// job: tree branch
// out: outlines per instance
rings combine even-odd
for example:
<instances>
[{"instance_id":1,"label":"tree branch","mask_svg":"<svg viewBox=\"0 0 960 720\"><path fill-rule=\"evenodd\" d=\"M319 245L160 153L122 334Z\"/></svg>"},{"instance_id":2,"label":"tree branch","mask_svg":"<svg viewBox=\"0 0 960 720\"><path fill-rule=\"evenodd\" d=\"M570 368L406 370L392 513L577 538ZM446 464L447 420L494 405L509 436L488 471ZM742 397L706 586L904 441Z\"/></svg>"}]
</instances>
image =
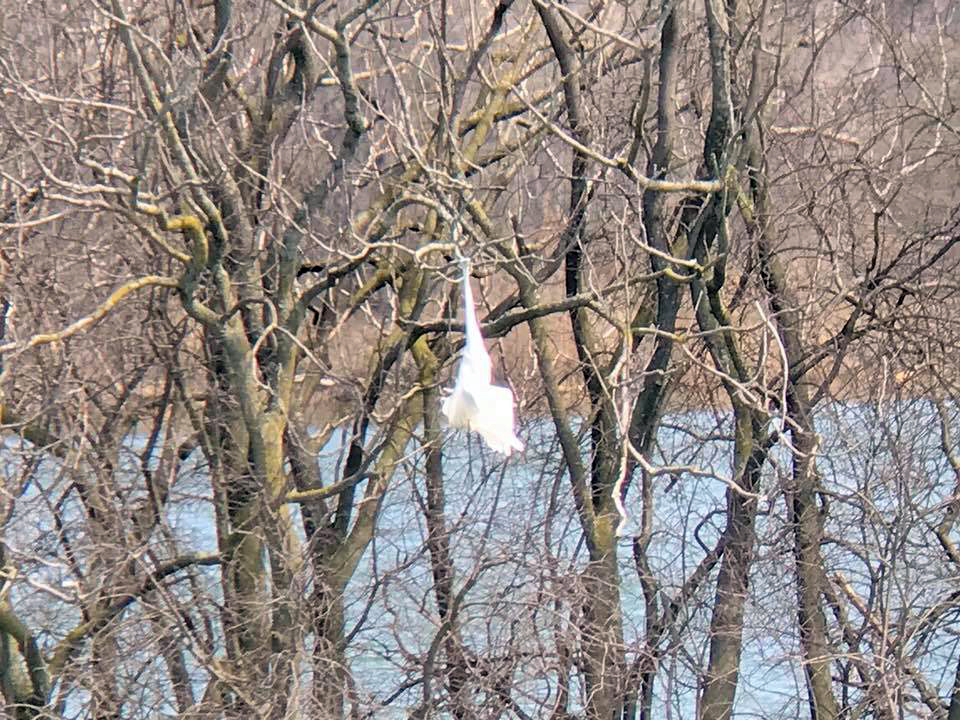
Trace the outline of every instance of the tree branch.
<instances>
[{"instance_id":1,"label":"tree branch","mask_svg":"<svg viewBox=\"0 0 960 720\"><path fill-rule=\"evenodd\" d=\"M171 288L179 288L178 280L168 276L151 275L129 281L113 292L95 311L57 332L35 335L27 341L22 343L14 342L0 345L0 353L15 351L20 352L37 346L61 342L95 325L115 309L120 302L129 294L142 288L155 286Z\"/></svg>"}]
</instances>

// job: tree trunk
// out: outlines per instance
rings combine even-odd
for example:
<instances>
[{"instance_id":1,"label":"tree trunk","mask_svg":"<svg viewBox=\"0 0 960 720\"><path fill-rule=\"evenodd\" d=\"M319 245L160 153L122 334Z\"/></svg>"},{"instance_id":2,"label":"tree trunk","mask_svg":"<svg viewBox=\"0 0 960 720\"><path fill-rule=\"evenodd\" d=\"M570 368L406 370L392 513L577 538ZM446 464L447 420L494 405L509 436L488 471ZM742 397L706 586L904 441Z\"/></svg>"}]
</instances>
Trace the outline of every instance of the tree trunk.
<instances>
[{"instance_id":1,"label":"tree trunk","mask_svg":"<svg viewBox=\"0 0 960 720\"><path fill-rule=\"evenodd\" d=\"M312 687L315 717L334 720L344 717L344 700L347 683L346 659L343 652L344 640L344 613L342 589L326 583L324 579L318 576L315 581L317 585L312 601L315 642L312 660L314 677Z\"/></svg>"},{"instance_id":2,"label":"tree trunk","mask_svg":"<svg viewBox=\"0 0 960 720\"><path fill-rule=\"evenodd\" d=\"M817 493L815 454L817 450L816 436L810 431L793 431L793 443L796 453L794 460L793 487L788 499L794 533L794 548L798 603L797 614L804 654L804 664L810 700L811 720L835 720L838 715L838 706L832 690L830 649L826 636L826 623L821 601L822 594L823 562L820 552L822 533L822 523L816 499Z\"/></svg>"},{"instance_id":3,"label":"tree trunk","mask_svg":"<svg viewBox=\"0 0 960 720\"><path fill-rule=\"evenodd\" d=\"M820 546L823 535L823 521L816 501L820 486L817 464L818 441L813 425L813 410L807 378L795 375L804 358L801 330L800 301L793 296L782 268L775 258L776 234L770 223L770 210L762 155L755 144L751 149L751 185L754 201L754 211L744 208L749 231L757 240L761 272L782 344L786 362L785 374L787 406L785 410L792 422L793 465L792 486L787 495L790 518L794 533L794 549L798 604L797 617L804 654L804 664L812 720L836 720L839 711L832 687L830 648L826 635L826 622L822 604L824 573Z\"/></svg>"},{"instance_id":4,"label":"tree trunk","mask_svg":"<svg viewBox=\"0 0 960 720\"><path fill-rule=\"evenodd\" d=\"M587 694L587 717L593 720L614 720L621 717L625 675L622 619L620 609L620 580L613 546L616 539L609 530L604 534L612 540L607 550L601 557L592 560L582 574L584 596L582 609L583 617L581 629L584 655L584 671ZM604 516L597 521L612 527L611 517Z\"/></svg>"},{"instance_id":5,"label":"tree trunk","mask_svg":"<svg viewBox=\"0 0 960 720\"><path fill-rule=\"evenodd\" d=\"M755 447L752 441L752 418L750 412L741 408L736 410L737 440L736 456L744 460L738 463L743 469L742 474L733 480L744 492L727 489L727 522L723 535L724 551L718 578L710 629L710 647L706 681L701 699L700 720L727 720L731 717L739 676L739 667L743 637L743 620L756 538L755 521L758 507L756 498L743 493L754 493L759 484L760 472L766 456L765 446Z\"/></svg>"}]
</instances>

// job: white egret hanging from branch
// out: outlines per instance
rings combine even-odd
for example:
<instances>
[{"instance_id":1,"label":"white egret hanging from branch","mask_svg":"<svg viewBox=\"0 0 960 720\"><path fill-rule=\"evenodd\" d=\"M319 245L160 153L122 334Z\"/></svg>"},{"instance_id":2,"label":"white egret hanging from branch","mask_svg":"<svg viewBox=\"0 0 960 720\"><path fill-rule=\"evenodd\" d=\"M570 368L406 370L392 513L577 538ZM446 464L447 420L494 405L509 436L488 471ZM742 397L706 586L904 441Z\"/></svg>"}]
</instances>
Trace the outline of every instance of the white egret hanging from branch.
<instances>
[{"instance_id":1,"label":"white egret hanging from branch","mask_svg":"<svg viewBox=\"0 0 960 720\"><path fill-rule=\"evenodd\" d=\"M463 312L465 328L465 344L452 393L444 400L441 409L451 427L476 431L491 449L508 456L514 450L522 450L524 446L514 433L514 398L510 388L492 384L491 360L485 348L476 315L470 282L469 260L463 259L461 263L463 275Z\"/></svg>"}]
</instances>

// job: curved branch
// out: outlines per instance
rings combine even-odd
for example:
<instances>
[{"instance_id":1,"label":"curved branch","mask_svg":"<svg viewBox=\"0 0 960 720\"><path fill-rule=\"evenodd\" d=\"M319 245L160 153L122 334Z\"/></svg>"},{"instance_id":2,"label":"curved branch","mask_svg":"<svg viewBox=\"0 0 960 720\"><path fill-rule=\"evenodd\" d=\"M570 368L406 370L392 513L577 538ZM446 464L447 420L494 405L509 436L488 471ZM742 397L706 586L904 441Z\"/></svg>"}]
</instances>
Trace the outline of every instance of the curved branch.
<instances>
[{"instance_id":1,"label":"curved branch","mask_svg":"<svg viewBox=\"0 0 960 720\"><path fill-rule=\"evenodd\" d=\"M0 353L15 351L23 351L37 346L61 342L91 327L99 322L117 307L120 302L130 293L146 287L156 286L174 289L180 287L178 282L174 277L151 275L129 281L113 292L95 311L57 332L35 335L24 343L12 342L0 346Z\"/></svg>"},{"instance_id":2,"label":"curved branch","mask_svg":"<svg viewBox=\"0 0 960 720\"><path fill-rule=\"evenodd\" d=\"M93 617L77 626L66 635L57 645L47 669L50 676L57 677L63 670L67 663L79 650L84 641L103 628L114 618L138 599L156 588L162 580L179 571L192 566L207 566L218 565L222 562L219 554L204 554L190 553L172 559L144 577L137 588L129 592L122 594L109 605L97 612Z\"/></svg>"}]
</instances>

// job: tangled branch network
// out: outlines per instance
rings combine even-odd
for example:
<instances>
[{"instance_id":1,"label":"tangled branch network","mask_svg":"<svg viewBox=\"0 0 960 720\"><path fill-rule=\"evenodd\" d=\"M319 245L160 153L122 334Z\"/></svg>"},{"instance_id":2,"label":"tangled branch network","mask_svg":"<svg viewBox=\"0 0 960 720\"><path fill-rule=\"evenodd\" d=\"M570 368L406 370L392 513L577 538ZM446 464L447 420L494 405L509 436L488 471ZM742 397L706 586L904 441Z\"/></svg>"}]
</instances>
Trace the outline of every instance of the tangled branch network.
<instances>
[{"instance_id":1,"label":"tangled branch network","mask_svg":"<svg viewBox=\"0 0 960 720\"><path fill-rule=\"evenodd\" d=\"M475 310L470 281L469 260L463 258L462 262L463 310L466 333L466 341L458 369L456 382L451 394L444 400L441 409L451 427L472 430L478 433L492 450L508 456L513 450L522 451L524 446L514 433L514 398L510 388L492 384L492 366L490 357L485 348Z\"/></svg>"}]
</instances>

